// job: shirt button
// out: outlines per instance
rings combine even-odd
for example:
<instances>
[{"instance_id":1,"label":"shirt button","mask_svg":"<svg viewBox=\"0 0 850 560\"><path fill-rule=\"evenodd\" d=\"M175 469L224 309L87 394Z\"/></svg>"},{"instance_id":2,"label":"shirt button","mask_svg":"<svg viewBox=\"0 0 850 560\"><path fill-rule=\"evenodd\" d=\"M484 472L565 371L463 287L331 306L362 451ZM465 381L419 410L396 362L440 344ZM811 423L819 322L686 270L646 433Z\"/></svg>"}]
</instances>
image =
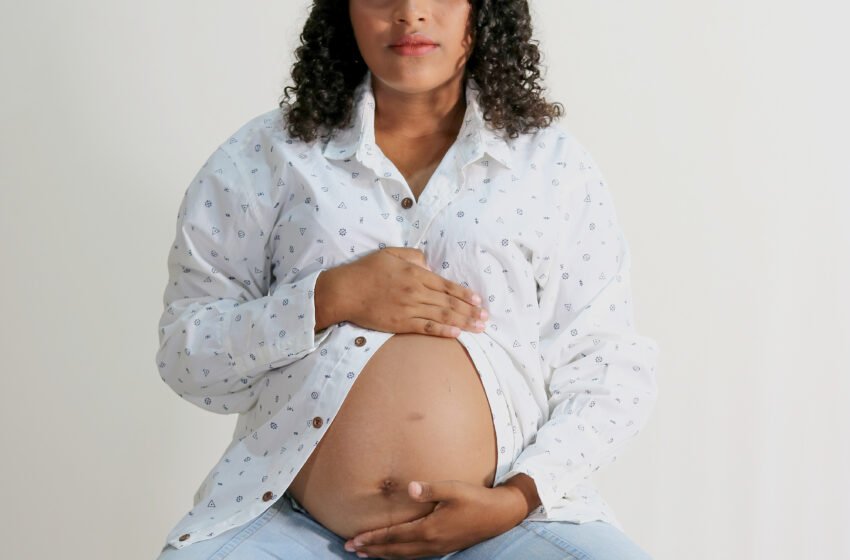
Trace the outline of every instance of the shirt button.
<instances>
[{"instance_id":1,"label":"shirt button","mask_svg":"<svg viewBox=\"0 0 850 560\"><path fill-rule=\"evenodd\" d=\"M410 208L413 204L413 200L409 197L405 197L401 202L402 207L406 209Z\"/></svg>"},{"instance_id":2,"label":"shirt button","mask_svg":"<svg viewBox=\"0 0 850 560\"><path fill-rule=\"evenodd\" d=\"M189 534L185 534L179 537L179 541L183 541L187 540L190 536Z\"/></svg>"},{"instance_id":3,"label":"shirt button","mask_svg":"<svg viewBox=\"0 0 850 560\"><path fill-rule=\"evenodd\" d=\"M314 428L319 428L323 425L323 421L322 418L317 416L312 420L312 424Z\"/></svg>"},{"instance_id":4,"label":"shirt button","mask_svg":"<svg viewBox=\"0 0 850 560\"><path fill-rule=\"evenodd\" d=\"M269 491L265 492L262 497L263 501L267 501L271 500L273 496L273 492Z\"/></svg>"},{"instance_id":5,"label":"shirt button","mask_svg":"<svg viewBox=\"0 0 850 560\"><path fill-rule=\"evenodd\" d=\"M359 347L359 346L363 346L366 342L366 338L362 336L358 336L355 340L355 345Z\"/></svg>"}]
</instances>

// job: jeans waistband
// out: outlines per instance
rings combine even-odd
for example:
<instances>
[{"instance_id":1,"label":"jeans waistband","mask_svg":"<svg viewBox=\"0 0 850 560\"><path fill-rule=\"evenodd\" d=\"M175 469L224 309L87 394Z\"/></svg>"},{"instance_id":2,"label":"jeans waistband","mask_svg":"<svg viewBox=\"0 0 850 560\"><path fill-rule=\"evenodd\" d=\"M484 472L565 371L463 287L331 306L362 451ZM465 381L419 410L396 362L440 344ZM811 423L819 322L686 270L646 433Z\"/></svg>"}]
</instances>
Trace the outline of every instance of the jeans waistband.
<instances>
[{"instance_id":1,"label":"jeans waistband","mask_svg":"<svg viewBox=\"0 0 850 560\"><path fill-rule=\"evenodd\" d=\"M287 499L293 510L303 514L313 519L314 519L312 515L299 503L291 493L287 489L280 500Z\"/></svg>"}]
</instances>

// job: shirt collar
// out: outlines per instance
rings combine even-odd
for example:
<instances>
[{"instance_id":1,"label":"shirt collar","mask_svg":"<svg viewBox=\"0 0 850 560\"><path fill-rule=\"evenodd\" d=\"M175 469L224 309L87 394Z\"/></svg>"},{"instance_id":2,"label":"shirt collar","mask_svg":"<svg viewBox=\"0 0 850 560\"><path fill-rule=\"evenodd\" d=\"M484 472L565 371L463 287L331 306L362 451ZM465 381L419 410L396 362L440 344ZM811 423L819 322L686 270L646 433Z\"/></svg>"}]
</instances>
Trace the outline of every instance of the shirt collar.
<instances>
[{"instance_id":1,"label":"shirt collar","mask_svg":"<svg viewBox=\"0 0 850 560\"><path fill-rule=\"evenodd\" d=\"M347 128L334 131L322 154L329 159L345 159L354 155L363 163L373 168L378 168L374 127L375 100L371 82L371 71L367 70L365 76L354 92L354 103L353 124ZM510 149L503 137L483 120L481 109L478 103L478 92L468 82L465 86L466 110L462 125L456 140L456 149L461 167L478 160L486 153L507 168L511 168Z\"/></svg>"}]
</instances>

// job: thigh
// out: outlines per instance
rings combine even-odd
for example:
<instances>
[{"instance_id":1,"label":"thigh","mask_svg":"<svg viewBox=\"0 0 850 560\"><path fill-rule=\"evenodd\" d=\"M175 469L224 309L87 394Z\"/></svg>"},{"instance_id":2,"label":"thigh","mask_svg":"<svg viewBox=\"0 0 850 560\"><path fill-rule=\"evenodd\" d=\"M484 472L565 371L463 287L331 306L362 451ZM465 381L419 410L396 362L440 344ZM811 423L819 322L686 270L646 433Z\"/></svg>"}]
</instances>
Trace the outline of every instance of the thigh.
<instances>
[{"instance_id":1,"label":"thigh","mask_svg":"<svg viewBox=\"0 0 850 560\"><path fill-rule=\"evenodd\" d=\"M345 540L330 531L320 524L285 493L278 501L255 519L241 526L233 528L213 538L197 542L180 550L169 545L164 548L157 560L318 560L357 557L343 549Z\"/></svg>"},{"instance_id":2,"label":"thigh","mask_svg":"<svg viewBox=\"0 0 850 560\"><path fill-rule=\"evenodd\" d=\"M604 521L593 521L580 524L563 521L524 521L511 530L468 548L457 551L443 557L452 560L513 560L519 558L533 558L543 560L651 560L650 556L625 534L614 526Z\"/></svg>"}]
</instances>

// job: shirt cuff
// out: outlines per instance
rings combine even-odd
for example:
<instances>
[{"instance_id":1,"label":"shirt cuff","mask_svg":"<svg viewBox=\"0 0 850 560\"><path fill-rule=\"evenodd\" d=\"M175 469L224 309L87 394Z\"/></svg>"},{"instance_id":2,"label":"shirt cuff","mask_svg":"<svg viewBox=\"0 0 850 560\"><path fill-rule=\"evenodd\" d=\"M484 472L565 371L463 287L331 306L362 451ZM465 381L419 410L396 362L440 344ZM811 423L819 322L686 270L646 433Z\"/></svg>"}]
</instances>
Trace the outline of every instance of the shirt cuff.
<instances>
[{"instance_id":1,"label":"shirt cuff","mask_svg":"<svg viewBox=\"0 0 850 560\"><path fill-rule=\"evenodd\" d=\"M591 468L588 464L577 465L554 472L549 465L536 464L540 459L545 460L545 456L530 456L524 459L520 456L509 471L502 475L500 479L494 483L494 486L500 485L517 474L526 474L533 480L542 505L536 511L542 509L546 519L550 519L554 509L561 506L562 500L569 490L575 487L591 474Z\"/></svg>"},{"instance_id":2,"label":"shirt cuff","mask_svg":"<svg viewBox=\"0 0 850 560\"><path fill-rule=\"evenodd\" d=\"M299 359L315 350L329 335L334 324L315 333L316 320L314 295L317 278L326 268L321 268L294 282L279 284L270 295L240 305L233 310L227 330L232 359L237 370L243 375L286 365Z\"/></svg>"}]
</instances>

